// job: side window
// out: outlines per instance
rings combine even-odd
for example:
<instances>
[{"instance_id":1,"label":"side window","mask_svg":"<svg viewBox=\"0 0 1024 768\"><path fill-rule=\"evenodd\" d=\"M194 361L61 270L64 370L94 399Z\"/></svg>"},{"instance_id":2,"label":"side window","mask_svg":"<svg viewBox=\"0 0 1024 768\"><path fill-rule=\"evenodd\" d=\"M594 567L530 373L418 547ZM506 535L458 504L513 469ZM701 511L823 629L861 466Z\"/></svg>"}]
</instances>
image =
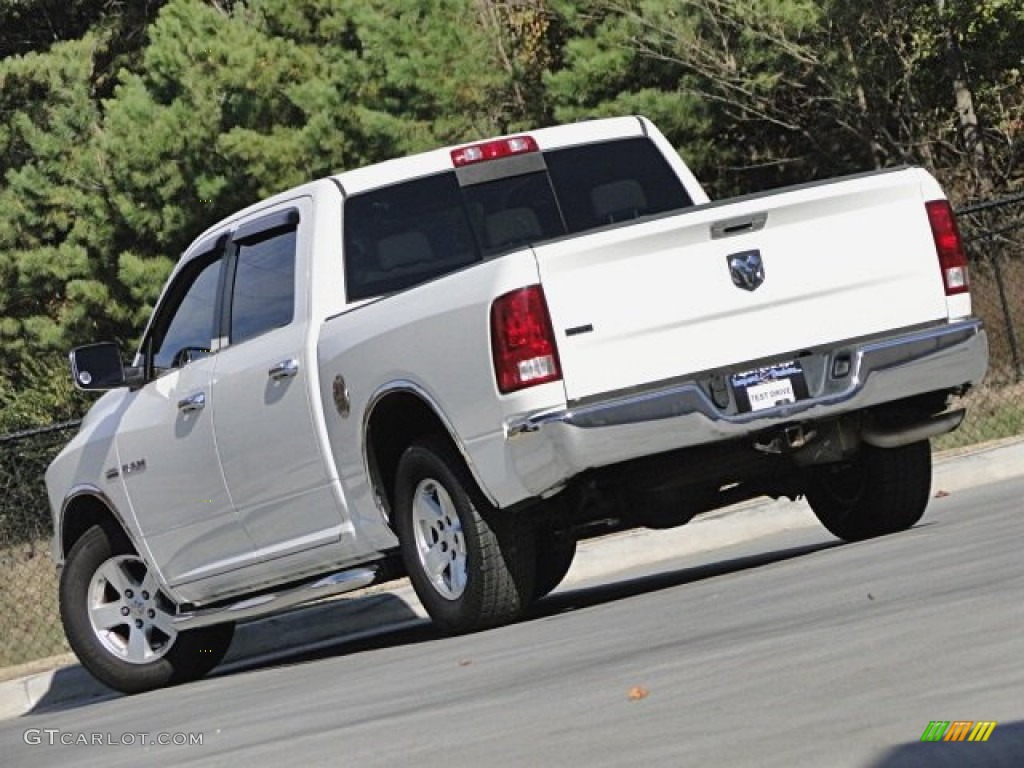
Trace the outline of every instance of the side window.
<instances>
[{"instance_id":1,"label":"side window","mask_svg":"<svg viewBox=\"0 0 1024 768\"><path fill-rule=\"evenodd\" d=\"M222 261L218 254L212 254L195 260L183 270L168 293L168 298L160 308L156 317L150 345L152 352L152 365L155 373L178 367L208 353L214 334L215 314Z\"/></svg>"},{"instance_id":2,"label":"side window","mask_svg":"<svg viewBox=\"0 0 1024 768\"><path fill-rule=\"evenodd\" d=\"M287 229L277 229L244 239L238 245L230 311L230 342L236 344L275 328L287 325L293 320L295 290L296 231L294 227Z\"/></svg>"}]
</instances>

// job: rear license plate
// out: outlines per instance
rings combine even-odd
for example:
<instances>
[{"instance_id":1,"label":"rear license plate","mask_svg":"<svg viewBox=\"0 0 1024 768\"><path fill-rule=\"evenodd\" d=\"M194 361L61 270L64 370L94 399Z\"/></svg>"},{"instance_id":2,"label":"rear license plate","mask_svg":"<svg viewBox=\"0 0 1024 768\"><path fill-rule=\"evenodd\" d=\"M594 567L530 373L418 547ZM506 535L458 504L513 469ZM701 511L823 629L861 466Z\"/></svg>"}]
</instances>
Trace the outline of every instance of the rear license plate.
<instances>
[{"instance_id":1,"label":"rear license plate","mask_svg":"<svg viewBox=\"0 0 1024 768\"><path fill-rule=\"evenodd\" d=\"M808 398L808 393L805 377L801 364L797 361L792 361L731 375L730 380L740 412L758 411Z\"/></svg>"}]
</instances>

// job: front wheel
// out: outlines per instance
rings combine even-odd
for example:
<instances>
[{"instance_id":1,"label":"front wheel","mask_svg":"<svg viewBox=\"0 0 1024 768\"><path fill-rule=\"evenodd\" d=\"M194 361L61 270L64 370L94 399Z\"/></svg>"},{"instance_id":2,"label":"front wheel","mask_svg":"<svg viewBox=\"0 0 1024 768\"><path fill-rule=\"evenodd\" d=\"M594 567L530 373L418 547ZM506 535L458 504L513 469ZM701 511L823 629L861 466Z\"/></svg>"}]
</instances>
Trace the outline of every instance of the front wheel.
<instances>
[{"instance_id":1,"label":"front wheel","mask_svg":"<svg viewBox=\"0 0 1024 768\"><path fill-rule=\"evenodd\" d=\"M463 462L446 439L431 436L413 443L401 456L396 476L395 499L395 520L404 564L421 603L437 625L448 632L468 632L507 623L521 616L532 600L536 565L533 534L524 517L497 510L481 495Z\"/></svg>"},{"instance_id":2,"label":"front wheel","mask_svg":"<svg viewBox=\"0 0 1024 768\"><path fill-rule=\"evenodd\" d=\"M180 632L173 624L175 606L161 590L152 572L123 536L94 525L71 548L61 576L59 591L60 614L70 646L86 669L106 686L127 693L136 693L202 677L221 661L233 637L233 623Z\"/></svg>"},{"instance_id":3,"label":"front wheel","mask_svg":"<svg viewBox=\"0 0 1024 768\"><path fill-rule=\"evenodd\" d=\"M850 541L861 540L909 529L922 518L929 499L932 469L930 446L928 440L897 448L883 449L865 445L853 460L840 464L815 467L806 490L807 500L821 523L836 537Z\"/></svg>"}]
</instances>

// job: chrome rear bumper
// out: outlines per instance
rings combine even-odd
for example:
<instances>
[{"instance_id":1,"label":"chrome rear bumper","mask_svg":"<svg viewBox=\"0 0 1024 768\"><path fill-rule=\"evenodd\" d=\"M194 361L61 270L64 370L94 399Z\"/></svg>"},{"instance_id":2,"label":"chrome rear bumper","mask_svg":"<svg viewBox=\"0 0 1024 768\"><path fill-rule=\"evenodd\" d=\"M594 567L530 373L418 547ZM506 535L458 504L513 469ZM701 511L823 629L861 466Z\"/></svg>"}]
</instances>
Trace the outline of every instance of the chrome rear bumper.
<instances>
[{"instance_id":1,"label":"chrome rear bumper","mask_svg":"<svg viewBox=\"0 0 1024 768\"><path fill-rule=\"evenodd\" d=\"M850 372L839 380L824 382L818 395L796 402L750 413L728 413L714 404L697 381L686 381L653 391L624 395L575 407L526 415L509 421L505 426L508 449L517 472L528 490L540 496L558 490L568 479L582 471L681 448L734 439L796 422L812 422L918 395L981 382L988 364L988 339L980 320L970 320L843 346L828 357L841 354L850 358Z\"/></svg>"}]
</instances>

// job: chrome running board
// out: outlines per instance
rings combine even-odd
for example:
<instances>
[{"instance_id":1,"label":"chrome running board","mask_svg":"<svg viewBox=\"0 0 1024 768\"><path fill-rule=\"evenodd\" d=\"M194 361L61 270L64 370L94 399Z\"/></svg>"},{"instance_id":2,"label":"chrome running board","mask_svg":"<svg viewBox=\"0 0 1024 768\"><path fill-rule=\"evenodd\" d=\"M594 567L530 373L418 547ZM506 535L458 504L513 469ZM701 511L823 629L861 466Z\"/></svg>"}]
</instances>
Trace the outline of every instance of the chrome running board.
<instances>
[{"instance_id":1,"label":"chrome running board","mask_svg":"<svg viewBox=\"0 0 1024 768\"><path fill-rule=\"evenodd\" d=\"M242 621L277 612L326 597L334 596L369 586L378 575L375 567L350 570L333 574L280 592L263 594L227 605L195 610L180 614L173 619L173 625L180 631L188 630L220 623Z\"/></svg>"}]
</instances>

